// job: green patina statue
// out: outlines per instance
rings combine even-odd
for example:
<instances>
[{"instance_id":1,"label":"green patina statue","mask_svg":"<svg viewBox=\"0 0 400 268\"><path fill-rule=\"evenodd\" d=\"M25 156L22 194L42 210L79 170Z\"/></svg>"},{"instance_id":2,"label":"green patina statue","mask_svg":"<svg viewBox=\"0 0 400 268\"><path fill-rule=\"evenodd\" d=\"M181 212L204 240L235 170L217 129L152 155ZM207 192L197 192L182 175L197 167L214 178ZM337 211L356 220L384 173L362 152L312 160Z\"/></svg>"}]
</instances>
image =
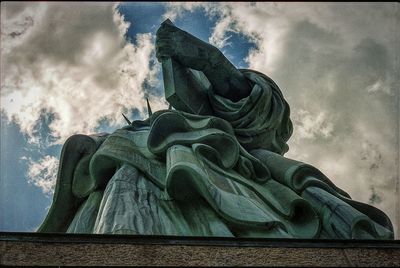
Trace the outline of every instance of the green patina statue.
<instances>
[{"instance_id":1,"label":"green patina statue","mask_svg":"<svg viewBox=\"0 0 400 268\"><path fill-rule=\"evenodd\" d=\"M148 119L134 121L111 134L85 135L75 135L69 138L63 146L53 202L49 212L38 232L46 232L202 236L286 238L393 239L393 230L390 220L382 211L369 205L351 199L347 193L337 187L320 171L313 166L283 157L288 150L287 142L292 133L289 107L277 85L267 75L251 70L237 70L218 49L177 28L167 20L157 32L156 47L157 58L162 64L166 99L175 108L151 113Z\"/></svg>"}]
</instances>

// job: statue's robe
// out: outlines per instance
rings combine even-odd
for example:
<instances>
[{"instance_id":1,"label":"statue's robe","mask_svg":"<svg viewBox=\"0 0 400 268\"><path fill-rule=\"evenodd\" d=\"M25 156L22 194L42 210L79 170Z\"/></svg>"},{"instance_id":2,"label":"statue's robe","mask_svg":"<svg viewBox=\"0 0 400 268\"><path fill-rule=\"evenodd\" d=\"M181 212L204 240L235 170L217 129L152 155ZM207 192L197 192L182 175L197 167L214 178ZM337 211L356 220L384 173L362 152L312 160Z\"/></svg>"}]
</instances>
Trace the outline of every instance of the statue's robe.
<instances>
[{"instance_id":1,"label":"statue's robe","mask_svg":"<svg viewBox=\"0 0 400 268\"><path fill-rule=\"evenodd\" d=\"M53 203L45 220L38 230L42 232L203 236L241 237L298 238L393 239L393 229L389 218L379 209L351 199L347 193L337 187L320 171L313 166L282 156L288 150L287 141L292 133L289 107L275 83L264 75L254 71L241 70L253 86L249 96L235 103L209 91L209 99L214 115L210 116L194 115L174 110L158 111L145 121L137 121L111 134L85 135L75 135L69 138L63 146Z\"/></svg>"}]
</instances>

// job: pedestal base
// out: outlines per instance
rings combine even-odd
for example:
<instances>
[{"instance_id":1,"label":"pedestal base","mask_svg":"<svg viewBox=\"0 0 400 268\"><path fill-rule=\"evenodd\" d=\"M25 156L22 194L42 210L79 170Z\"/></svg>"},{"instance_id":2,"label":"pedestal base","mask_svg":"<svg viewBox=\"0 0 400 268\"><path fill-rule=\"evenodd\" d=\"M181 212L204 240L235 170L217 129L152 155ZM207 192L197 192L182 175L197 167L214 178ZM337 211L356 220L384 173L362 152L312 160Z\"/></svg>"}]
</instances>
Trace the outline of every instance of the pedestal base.
<instances>
[{"instance_id":1,"label":"pedestal base","mask_svg":"<svg viewBox=\"0 0 400 268\"><path fill-rule=\"evenodd\" d=\"M0 265L62 265L97 266L104 265L145 266L149 265L170 266L242 266L246 265L257 266L400 266L400 241L307 240L277 239L243 239L149 236L103 235L79 235L24 233L1 233L0 240Z\"/></svg>"}]
</instances>

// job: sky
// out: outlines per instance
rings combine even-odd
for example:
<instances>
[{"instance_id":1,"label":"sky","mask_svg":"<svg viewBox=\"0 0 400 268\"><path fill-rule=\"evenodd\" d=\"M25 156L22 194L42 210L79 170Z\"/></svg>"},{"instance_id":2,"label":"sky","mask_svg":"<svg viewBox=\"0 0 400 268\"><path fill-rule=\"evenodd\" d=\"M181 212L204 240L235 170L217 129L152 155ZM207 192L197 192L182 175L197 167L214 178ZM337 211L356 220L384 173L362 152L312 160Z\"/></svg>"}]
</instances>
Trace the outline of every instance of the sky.
<instances>
[{"instance_id":1,"label":"sky","mask_svg":"<svg viewBox=\"0 0 400 268\"><path fill-rule=\"evenodd\" d=\"M121 113L133 120L147 117L146 97L150 101L153 111L168 107L164 98L160 64L156 61L154 45L156 30L165 19L170 18L176 26L219 48L236 67L253 69L265 73L278 84L290 106L294 131L289 143L290 150L285 156L314 165L329 177L336 185L349 193L353 199L374 205L388 214L394 224L397 239L400 231L399 170L399 74L400 8L398 3L360 3L244 2L238 3L212 2L135 2L129 3L85 2L1 2L1 125L0 148L0 231L33 232L41 224L52 202L60 151L65 140L73 134L110 133L126 124Z\"/></svg>"}]
</instances>

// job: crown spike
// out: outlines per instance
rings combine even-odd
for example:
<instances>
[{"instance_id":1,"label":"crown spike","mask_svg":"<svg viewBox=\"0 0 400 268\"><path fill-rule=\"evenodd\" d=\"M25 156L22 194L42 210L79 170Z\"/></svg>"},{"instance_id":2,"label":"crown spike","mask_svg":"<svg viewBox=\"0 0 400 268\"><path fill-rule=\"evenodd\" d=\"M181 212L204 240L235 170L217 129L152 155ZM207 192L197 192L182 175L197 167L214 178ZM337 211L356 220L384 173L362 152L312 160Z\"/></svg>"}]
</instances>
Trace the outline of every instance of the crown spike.
<instances>
[{"instance_id":1,"label":"crown spike","mask_svg":"<svg viewBox=\"0 0 400 268\"><path fill-rule=\"evenodd\" d=\"M131 125L131 121L122 113L122 114L124 118L128 124L129 125Z\"/></svg>"},{"instance_id":2,"label":"crown spike","mask_svg":"<svg viewBox=\"0 0 400 268\"><path fill-rule=\"evenodd\" d=\"M148 112L149 118L152 114L152 112L150 104L148 98L146 98L147 104Z\"/></svg>"}]
</instances>

